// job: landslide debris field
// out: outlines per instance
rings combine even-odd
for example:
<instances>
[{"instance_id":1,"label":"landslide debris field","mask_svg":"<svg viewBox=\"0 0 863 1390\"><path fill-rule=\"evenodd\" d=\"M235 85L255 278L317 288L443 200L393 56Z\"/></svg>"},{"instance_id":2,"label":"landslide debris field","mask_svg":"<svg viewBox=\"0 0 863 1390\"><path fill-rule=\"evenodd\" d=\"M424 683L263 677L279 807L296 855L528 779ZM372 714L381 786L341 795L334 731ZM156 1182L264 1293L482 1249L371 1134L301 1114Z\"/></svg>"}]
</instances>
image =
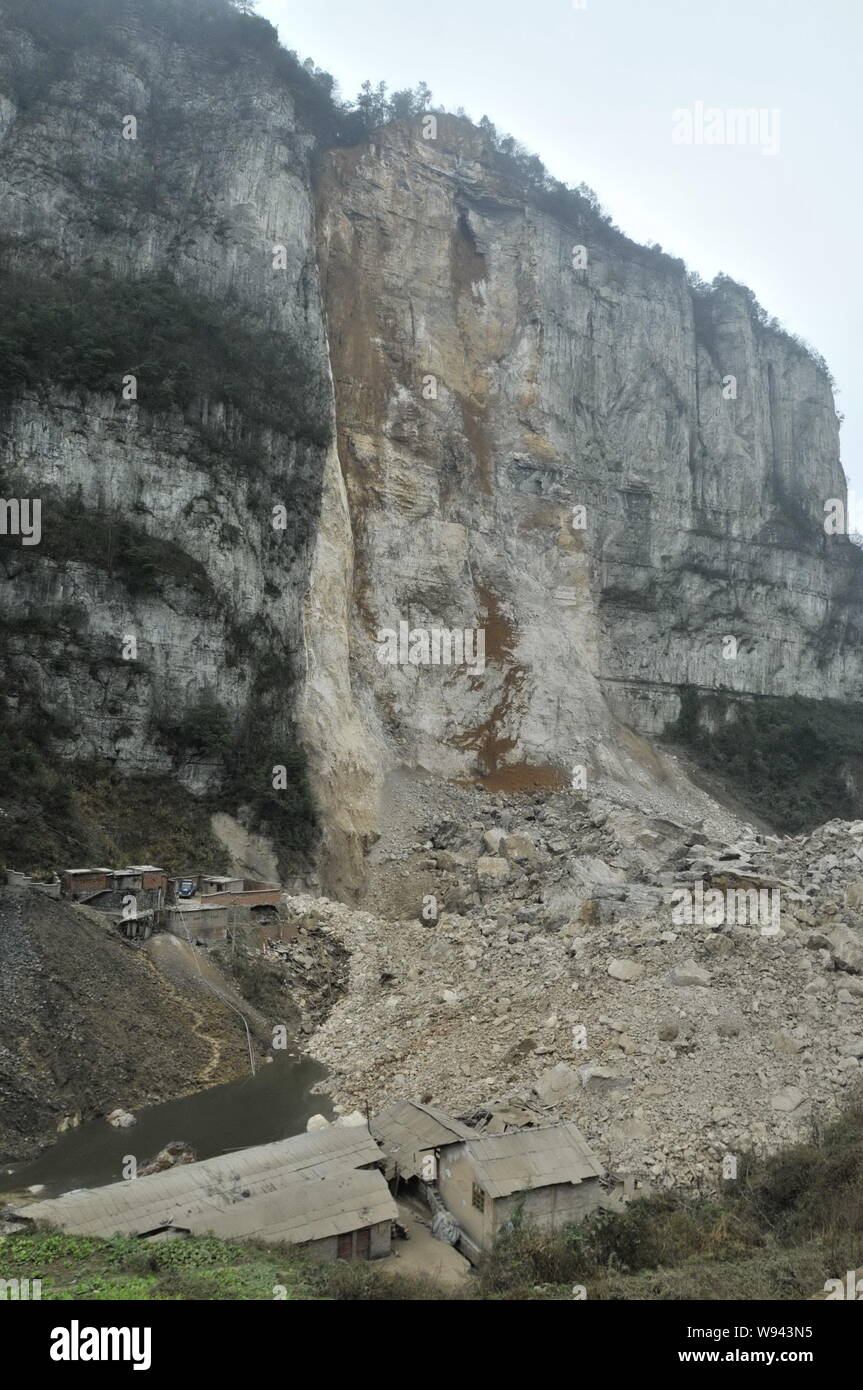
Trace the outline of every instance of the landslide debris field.
<instances>
[{"instance_id":1,"label":"landslide debris field","mask_svg":"<svg viewBox=\"0 0 863 1390\"><path fill-rule=\"evenodd\" d=\"M634 1174L655 1189L681 1184L719 1185L725 1155L772 1151L826 1120L855 1096L863 1073L863 823L830 822L809 836L784 838L758 833L717 810L717 818L682 823L666 805L596 796L588 802L567 792L515 797L436 785L433 795L407 796L375 850L369 912L318 899L289 899L303 921L315 914L351 952L349 988L311 1042L310 1052L330 1068L334 1099L345 1108L377 1108L406 1095L430 1101L457 1114L492 1109L499 1124L546 1123L558 1117L575 1120L600 1158L617 1174ZM669 892L697 885L778 891L779 931L765 936L761 923L674 924ZM436 922L422 921L423 902L433 896L440 907Z\"/></svg>"},{"instance_id":2,"label":"landslide debris field","mask_svg":"<svg viewBox=\"0 0 863 1390\"><path fill-rule=\"evenodd\" d=\"M438 1254L426 1268L415 1258L416 1225L409 1242L395 1241L390 1260L322 1261L304 1256L295 1246L199 1237L153 1243L119 1236L103 1239L53 1232L0 1236L6 1276L28 1277L40 1270L42 1300L272 1300L275 1285L283 1285L289 1300L560 1300L572 1304L575 1283L583 1285L589 1300L791 1300L828 1298L826 1282L851 1269L859 1280L863 1151L860 1108L851 1107L819 1136L818 1143L804 1142L769 1159L744 1161L737 1181L719 1194L662 1193L634 1199L623 1210L594 1213L577 1226L555 1231L521 1225L501 1235L493 1253L467 1277L440 1279ZM438 1251L450 1249L429 1237Z\"/></svg>"},{"instance_id":3,"label":"landslide debris field","mask_svg":"<svg viewBox=\"0 0 863 1390\"><path fill-rule=\"evenodd\" d=\"M237 1015L202 985L199 968L244 1007L264 1051L274 1022L286 1019L305 1051L328 1067L336 1107L373 1111L399 1098L417 1097L499 1127L573 1118L613 1175L633 1175L651 1189L718 1184L727 1155L765 1154L796 1140L855 1099L863 1074L863 822L830 822L808 836L778 837L755 830L706 797L693 804L644 792L498 794L400 774L393 782L382 836L371 852L369 892L361 910L315 896L286 896L283 907L299 938L267 952L245 946L204 951L159 934L143 946L125 942L93 912L26 890L0 889L0 1154L28 1158L71 1119L150 1104L235 1078L246 1069L246 1036ZM698 886L777 895L777 921L673 921L670 892ZM430 899L437 905L434 921L422 917Z\"/></svg>"}]
</instances>

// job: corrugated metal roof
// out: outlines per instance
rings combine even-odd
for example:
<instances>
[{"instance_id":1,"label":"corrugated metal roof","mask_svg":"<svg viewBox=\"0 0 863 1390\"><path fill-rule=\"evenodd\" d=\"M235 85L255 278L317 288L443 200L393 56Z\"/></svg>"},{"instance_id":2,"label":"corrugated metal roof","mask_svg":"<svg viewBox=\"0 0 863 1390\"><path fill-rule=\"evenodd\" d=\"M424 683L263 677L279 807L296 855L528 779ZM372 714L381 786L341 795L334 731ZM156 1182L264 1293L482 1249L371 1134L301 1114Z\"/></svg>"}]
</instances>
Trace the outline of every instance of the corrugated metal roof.
<instances>
[{"instance_id":1,"label":"corrugated metal roof","mask_svg":"<svg viewBox=\"0 0 863 1390\"><path fill-rule=\"evenodd\" d=\"M238 1236L256 1233L267 1239L311 1239L320 1237L267 1234L266 1221L286 1232L294 1227L293 1211L313 1222L314 1212L320 1212L322 1225L332 1224L337 1211L349 1216L344 1204L353 1192L361 1209L383 1210L388 1193L381 1173L371 1172L371 1182L347 1187L332 1184L366 1165L379 1163L382 1155L366 1127L332 1127L168 1170L145 1177L78 1192L17 1208L18 1217L46 1220L68 1231L89 1235L140 1234L166 1226ZM348 1223L341 1230L356 1229Z\"/></svg>"},{"instance_id":2,"label":"corrugated metal roof","mask_svg":"<svg viewBox=\"0 0 863 1390\"><path fill-rule=\"evenodd\" d=\"M587 1179L603 1177L603 1170L575 1124L568 1123L527 1129L498 1136L473 1137L466 1141L465 1147L473 1166L477 1183L492 1197L508 1196L517 1191L563 1183L577 1184Z\"/></svg>"},{"instance_id":3,"label":"corrugated metal roof","mask_svg":"<svg viewBox=\"0 0 863 1390\"><path fill-rule=\"evenodd\" d=\"M380 1171L359 1169L318 1182L294 1176L278 1194L257 1198L217 1214L216 1224L205 1228L224 1238L244 1237L298 1243L325 1238L397 1218L397 1208Z\"/></svg>"},{"instance_id":4,"label":"corrugated metal roof","mask_svg":"<svg viewBox=\"0 0 863 1390\"><path fill-rule=\"evenodd\" d=\"M372 1133L380 1144L390 1161L388 1172L397 1164L400 1175L406 1178L420 1175L422 1153L469 1138L475 1133L461 1122L436 1108L410 1100L403 1100L394 1104L372 1118L370 1125Z\"/></svg>"}]
</instances>

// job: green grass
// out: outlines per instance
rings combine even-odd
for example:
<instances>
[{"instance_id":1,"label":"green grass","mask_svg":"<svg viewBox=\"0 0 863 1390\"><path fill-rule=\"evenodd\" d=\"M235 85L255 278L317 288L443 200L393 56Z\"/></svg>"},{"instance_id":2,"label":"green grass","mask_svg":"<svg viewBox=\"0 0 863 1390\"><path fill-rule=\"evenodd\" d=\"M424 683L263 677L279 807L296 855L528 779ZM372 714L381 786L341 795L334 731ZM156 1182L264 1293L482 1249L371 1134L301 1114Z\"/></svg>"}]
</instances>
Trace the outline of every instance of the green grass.
<instances>
[{"instance_id":1,"label":"green grass","mask_svg":"<svg viewBox=\"0 0 863 1390\"><path fill-rule=\"evenodd\" d=\"M42 1301L177 1301L240 1301L345 1300L357 1298L442 1297L442 1291L428 1281L395 1279L379 1273L375 1266L313 1261L299 1254L295 1248L251 1242L223 1242L209 1236L149 1243L130 1238L99 1239L43 1233L0 1237L0 1279L23 1278L42 1280Z\"/></svg>"}]
</instances>

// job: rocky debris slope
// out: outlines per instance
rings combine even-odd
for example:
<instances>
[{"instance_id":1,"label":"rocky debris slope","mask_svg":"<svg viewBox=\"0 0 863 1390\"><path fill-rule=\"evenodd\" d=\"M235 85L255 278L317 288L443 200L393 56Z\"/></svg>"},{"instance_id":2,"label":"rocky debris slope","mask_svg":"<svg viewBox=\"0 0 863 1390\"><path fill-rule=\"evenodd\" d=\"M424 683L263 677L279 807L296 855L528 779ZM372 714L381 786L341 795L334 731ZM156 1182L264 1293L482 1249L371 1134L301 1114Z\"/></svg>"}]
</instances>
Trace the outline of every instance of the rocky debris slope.
<instances>
[{"instance_id":1,"label":"rocky debris slope","mask_svg":"<svg viewBox=\"0 0 863 1390\"><path fill-rule=\"evenodd\" d=\"M310 1034L327 1016L336 1000L344 993L347 973L347 952L332 934L318 927L314 914L310 914L298 925L295 939L282 941L275 935L262 946L254 944L252 936L237 928L234 940L212 948L210 954L227 977L233 979L245 1001L253 1006L266 1036L271 1039L273 1026L283 1025L292 1041L302 1034Z\"/></svg>"},{"instance_id":2,"label":"rocky debris slope","mask_svg":"<svg viewBox=\"0 0 863 1390\"><path fill-rule=\"evenodd\" d=\"M782 840L739 825L728 839L603 798L580 803L570 794L484 798L485 814L469 821L447 815L472 794L440 787L437 814L419 839L391 849L381 873L400 872L399 920L321 900L290 899L290 911L316 914L351 952L349 992L313 1039L312 1051L331 1067L335 1099L348 1109L380 1106L403 1096L417 1096L459 1113L495 1104L575 1120L612 1170L658 1183L718 1182L727 1156L776 1148L842 1103L863 1078L863 823L830 823L809 836ZM699 887L704 894L750 888L779 892L779 921L675 923L673 893Z\"/></svg>"},{"instance_id":3,"label":"rocky debris slope","mask_svg":"<svg viewBox=\"0 0 863 1390\"><path fill-rule=\"evenodd\" d=\"M202 1084L233 1080L249 1067L245 1032L223 1002L201 987L187 998L151 962L146 950L125 942L96 915L28 889L0 888L0 1158L14 1160L32 1157L62 1129L113 1110L118 1105L136 1108L193 1092ZM218 1059L218 1075L207 1075L214 1056Z\"/></svg>"}]
</instances>

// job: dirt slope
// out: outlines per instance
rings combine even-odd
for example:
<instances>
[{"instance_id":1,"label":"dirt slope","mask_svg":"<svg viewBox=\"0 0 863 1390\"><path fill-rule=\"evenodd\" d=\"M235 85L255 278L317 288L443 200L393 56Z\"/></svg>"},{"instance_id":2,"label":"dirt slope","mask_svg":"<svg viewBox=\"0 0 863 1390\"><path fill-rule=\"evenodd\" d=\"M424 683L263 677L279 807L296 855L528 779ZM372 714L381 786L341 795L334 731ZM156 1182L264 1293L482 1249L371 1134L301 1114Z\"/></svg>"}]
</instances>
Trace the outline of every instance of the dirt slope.
<instances>
[{"instance_id":1,"label":"dirt slope","mask_svg":"<svg viewBox=\"0 0 863 1390\"><path fill-rule=\"evenodd\" d=\"M0 887L0 1160L20 1160L34 1155L55 1136L64 1119L78 1115L82 1121L120 1106L134 1109L238 1077L249 1066L245 1033L239 1018L205 988L177 987L161 974L141 947L127 943L87 912L34 891Z\"/></svg>"}]
</instances>

